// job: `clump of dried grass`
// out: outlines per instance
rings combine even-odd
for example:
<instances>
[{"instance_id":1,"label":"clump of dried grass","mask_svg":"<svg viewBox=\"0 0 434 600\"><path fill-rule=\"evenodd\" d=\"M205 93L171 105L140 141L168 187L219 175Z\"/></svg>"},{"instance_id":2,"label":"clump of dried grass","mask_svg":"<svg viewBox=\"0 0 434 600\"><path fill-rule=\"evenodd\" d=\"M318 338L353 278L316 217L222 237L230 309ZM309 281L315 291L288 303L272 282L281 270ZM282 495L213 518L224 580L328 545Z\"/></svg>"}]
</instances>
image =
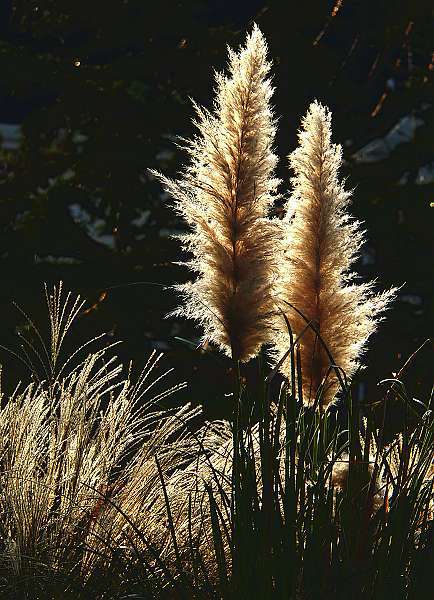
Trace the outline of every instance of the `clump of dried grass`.
<instances>
[{"instance_id":1,"label":"clump of dried grass","mask_svg":"<svg viewBox=\"0 0 434 600\"><path fill-rule=\"evenodd\" d=\"M49 596L50 587L62 579L64 592L77 579L83 583L109 571L121 547L131 555L136 551L150 554L144 539L157 546L162 554L169 545L169 534L164 522L165 515L157 510L162 490L156 456L162 473L172 472L192 460L198 449L186 426L200 411L186 406L172 410L160 410L159 401L179 389L182 385L157 393L154 386L166 376L168 371L153 379L161 355L152 354L136 384L105 348L89 353L78 366L60 373L54 368L64 336L83 306L79 299L65 302L60 285L48 298L51 324L51 380L31 385L4 400L0 412L0 567L3 593L25 598L37 597L42 590Z\"/></svg>"},{"instance_id":2,"label":"clump of dried grass","mask_svg":"<svg viewBox=\"0 0 434 600\"><path fill-rule=\"evenodd\" d=\"M286 206L284 249L279 267L277 295L281 310L286 314L295 335L303 334L300 340L303 378L302 384L305 404L312 405L322 383L321 405L325 409L333 400L340 385L335 372L330 370L330 357L318 336L320 335L335 363L350 377L358 367L368 339L375 330L382 314L394 297L396 288L376 295L373 290L374 282L355 283L356 274L351 268L357 257L365 236L360 224L351 217L348 210L351 195L340 182L338 174L342 159L342 147L331 143L331 112L325 107L314 101L303 119L299 139L299 146L290 156L290 164L294 172L292 195ZM283 356L289 345L285 321L279 317L281 333L275 345L278 356ZM283 363L282 372L288 376L290 368L289 358ZM313 326L306 329L306 322Z\"/></svg>"},{"instance_id":3,"label":"clump of dried grass","mask_svg":"<svg viewBox=\"0 0 434 600\"><path fill-rule=\"evenodd\" d=\"M255 25L244 46L237 54L229 50L229 77L218 73L215 105L212 113L196 106L199 135L185 144L191 161L178 180L170 180L158 174L166 189L176 201L175 208L191 228L191 232L181 238L184 250L193 255L187 266L197 275L195 281L178 287L184 302L174 314L186 316L197 322L204 329L204 338L213 342L235 360L246 361L256 355L261 345L270 340L272 333L272 317L274 309L273 286L276 270L275 246L277 242L278 226L267 215L275 197L277 182L273 175L277 159L272 150L276 127L269 100L273 91L268 76L270 65L266 58L267 48L264 37Z\"/></svg>"}]
</instances>

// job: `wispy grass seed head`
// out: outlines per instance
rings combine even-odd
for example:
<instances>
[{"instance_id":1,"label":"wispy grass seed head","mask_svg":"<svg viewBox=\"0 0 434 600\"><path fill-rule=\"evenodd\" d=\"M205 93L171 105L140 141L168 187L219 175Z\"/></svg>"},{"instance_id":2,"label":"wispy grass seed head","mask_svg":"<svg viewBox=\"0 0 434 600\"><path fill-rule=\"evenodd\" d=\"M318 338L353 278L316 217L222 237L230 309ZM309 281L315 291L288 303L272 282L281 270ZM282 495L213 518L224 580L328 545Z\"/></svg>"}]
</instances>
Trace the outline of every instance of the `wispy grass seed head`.
<instances>
[{"instance_id":1,"label":"wispy grass seed head","mask_svg":"<svg viewBox=\"0 0 434 600\"><path fill-rule=\"evenodd\" d=\"M364 240L364 232L359 222L352 218L348 211L351 193L345 189L338 175L342 160L342 147L331 142L331 112L315 100L310 106L299 131L299 147L288 157L294 174L292 195L286 206L284 251L280 266L277 294L281 309L285 312L295 334L299 335L306 326L306 321L292 307L298 309L315 327L328 348L336 364L350 377L357 369L368 339L378 326L379 317L394 297L395 289L378 294L373 291L374 282L355 283L355 273L351 270ZM313 328L308 328L300 339L304 401L312 405L320 386L324 383L321 399L323 409L332 402L339 388L339 382L334 372L329 370L330 359ZM276 347L278 356L283 356L290 345L284 320L280 319L281 325ZM283 373L290 374L289 358L282 366Z\"/></svg>"},{"instance_id":2,"label":"wispy grass seed head","mask_svg":"<svg viewBox=\"0 0 434 600\"><path fill-rule=\"evenodd\" d=\"M167 190L176 200L176 209L190 227L190 232L181 238L184 249L193 256L187 264L196 275L194 282L177 287L183 299L183 305L174 312L192 319L203 328L205 339L209 339L235 360L245 361L256 355L261 345L271 339L273 305L272 286L277 271L275 252L278 228L276 222L267 218L268 212L276 196L277 181L273 176L277 160L272 148L275 131L275 123L270 103L273 90L268 77L270 65L266 58L267 48L264 37L256 26L238 53L229 50L229 75L216 74L216 98L212 112L196 106L198 135L185 145L191 161L178 180L170 180L159 175Z\"/></svg>"}]
</instances>

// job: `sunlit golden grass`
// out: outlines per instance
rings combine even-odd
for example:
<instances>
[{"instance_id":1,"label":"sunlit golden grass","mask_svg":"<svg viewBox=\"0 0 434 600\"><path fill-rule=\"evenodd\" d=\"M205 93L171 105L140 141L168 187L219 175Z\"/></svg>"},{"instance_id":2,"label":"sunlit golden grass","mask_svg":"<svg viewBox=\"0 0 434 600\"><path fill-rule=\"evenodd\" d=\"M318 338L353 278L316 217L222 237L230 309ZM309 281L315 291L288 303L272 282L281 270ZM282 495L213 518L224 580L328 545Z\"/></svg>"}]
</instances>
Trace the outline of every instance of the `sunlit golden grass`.
<instances>
[{"instance_id":1,"label":"sunlit golden grass","mask_svg":"<svg viewBox=\"0 0 434 600\"><path fill-rule=\"evenodd\" d=\"M326 571L341 563L350 570L358 564L361 543L374 579L361 572L357 580L368 595L389 589L388 561L400 569L410 583L400 587L398 598L411 598L405 590L414 588L414 564L419 564L430 545L434 502L433 479L434 426L429 400L413 429L400 434L388 445L381 444L382 428L371 415L359 425L349 387L343 391L349 412L348 433L338 428L330 412L321 408L321 389L313 409L306 409L296 394L283 383L278 397L270 397L265 380L264 390L249 390L243 380L237 386L240 421L214 421L199 427L194 422L200 411L187 406L162 411L159 401L183 386L157 392L167 373L158 374L160 355L152 354L137 382L133 384L129 369L123 371L109 346L90 351L87 344L75 355L78 365L69 367L53 361L46 367L52 379L31 384L3 399L0 414L0 588L3 598L49 599L66 598L115 598L138 590L149 598L221 598L246 597L258 589L260 598L316 597L310 574L320 557L324 568L317 576L325 584ZM83 306L59 287L47 296L51 319L51 335L64 340L65 327ZM386 398L396 397L412 407L399 380L391 382ZM60 356L61 344L51 339L52 356ZM259 418L251 420L252 402L259 408ZM331 592L340 580L334 575L327 583ZM301 370L299 350L291 369ZM404 544L402 553L396 556L397 543ZM281 560L293 567L282 571Z\"/></svg>"},{"instance_id":2,"label":"sunlit golden grass","mask_svg":"<svg viewBox=\"0 0 434 600\"><path fill-rule=\"evenodd\" d=\"M185 426L200 412L186 405L175 410L161 410L158 403L183 385L157 393L157 389L167 373L157 374L161 355L152 354L135 385L108 348L100 348L86 355L77 367L56 371L58 354L66 333L82 305L78 299L63 298L60 285L48 298L51 327L51 351L49 364L53 379L15 390L11 397L3 399L3 407L0 413L0 528L2 539L1 572L7 587L19 586L18 596L45 583L40 574L50 577L80 577L85 580L101 570L108 569L113 561L113 553L119 546L144 547L134 530L139 529L146 538L164 548L168 534L161 515L154 506L161 492L160 477L156 462L157 455L162 473L171 472L192 459L198 449Z\"/></svg>"},{"instance_id":3,"label":"sunlit golden grass","mask_svg":"<svg viewBox=\"0 0 434 600\"><path fill-rule=\"evenodd\" d=\"M395 290L375 295L372 283L355 283L352 268L364 234L348 212L349 197L338 178L342 150L331 143L331 115L325 107L313 102L303 122L299 148L292 153L293 193L282 222L267 215L276 196L272 145L275 132L265 40L256 25L239 53L230 52L229 76L217 75L217 97L213 113L197 108L199 136L187 145L191 163L176 182L159 176L176 200L176 208L191 229L182 240L196 281L180 287L183 304L176 313L194 319L205 335L231 358L233 419L197 425L201 407L163 408L162 400L185 386L164 387L168 371L159 372L161 355L153 352L136 382L131 367L121 365L102 335L61 359L63 344L78 315L86 312L81 298L63 292L61 283L47 294L50 334L47 344L29 319L30 339L22 338L23 363L43 370L42 378L34 369L32 382L2 397L0 409L0 597L12 600L174 600L247 600L316 600L345 598L416 600L432 573L434 419L432 397L417 400L408 395L401 375L382 382L386 392L376 404L355 402L352 378L381 312L389 303ZM401 433L385 444L385 420L391 403L405 409ZM254 385L244 377L243 363L257 356L258 378ZM270 344L275 366L268 367ZM337 396L338 407L329 408Z\"/></svg>"}]
</instances>

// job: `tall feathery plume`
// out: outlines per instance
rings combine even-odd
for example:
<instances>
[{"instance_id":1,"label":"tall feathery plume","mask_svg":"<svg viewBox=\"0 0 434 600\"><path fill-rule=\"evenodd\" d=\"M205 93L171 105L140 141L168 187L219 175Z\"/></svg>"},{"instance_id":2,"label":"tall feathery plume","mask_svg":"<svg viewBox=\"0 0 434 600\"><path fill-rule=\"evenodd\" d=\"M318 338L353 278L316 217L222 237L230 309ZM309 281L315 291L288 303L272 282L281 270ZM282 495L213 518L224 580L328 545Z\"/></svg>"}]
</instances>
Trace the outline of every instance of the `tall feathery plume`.
<instances>
[{"instance_id":1,"label":"tall feathery plume","mask_svg":"<svg viewBox=\"0 0 434 600\"><path fill-rule=\"evenodd\" d=\"M258 27L254 26L252 33L238 53L229 50L229 76L216 74L216 98L212 112L196 106L198 135L185 145L191 161L178 180L170 180L156 173L176 202L175 208L190 226L190 233L181 237L183 248L193 256L187 265L197 276L194 282L177 286L184 303L172 314L185 316L196 321L204 329L204 338L214 343L235 360L246 361L255 356L262 344L270 340L274 306L272 288L276 270L275 245L277 224L266 216L274 200L278 181L273 176L277 159L272 149L275 132L275 122L269 100L273 92L268 76L270 64L266 59L267 48L265 40Z\"/></svg>"},{"instance_id":2,"label":"tall feathery plume","mask_svg":"<svg viewBox=\"0 0 434 600\"><path fill-rule=\"evenodd\" d=\"M337 365L350 377L360 365L360 360L369 337L375 330L381 313L393 299L396 288L376 295L373 291L373 283L354 283L355 273L350 270L364 240L364 231L348 212L351 193L345 190L338 178L342 157L341 145L331 144L331 112L316 101L310 105L299 133L299 146L289 157L290 165L295 173L292 196L288 202L284 225L285 235L277 296L295 335L300 335L302 386L305 404L312 405L320 385L324 383L320 403L324 409L332 402L340 386L335 371L329 371L330 358L311 326L305 332L306 322L296 309L315 327ZM283 357L289 346L288 332L282 317L280 330L275 347L279 356ZM290 374L290 366L288 358L281 367L284 374Z\"/></svg>"}]
</instances>

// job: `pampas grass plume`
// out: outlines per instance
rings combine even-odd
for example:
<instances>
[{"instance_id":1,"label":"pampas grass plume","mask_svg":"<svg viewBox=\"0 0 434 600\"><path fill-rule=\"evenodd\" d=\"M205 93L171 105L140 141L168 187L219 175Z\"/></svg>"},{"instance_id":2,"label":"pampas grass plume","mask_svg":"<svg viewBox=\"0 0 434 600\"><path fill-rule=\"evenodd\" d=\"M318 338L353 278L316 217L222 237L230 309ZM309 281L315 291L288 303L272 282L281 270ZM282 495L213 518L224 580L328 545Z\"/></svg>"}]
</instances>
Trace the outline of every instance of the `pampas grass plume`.
<instances>
[{"instance_id":1,"label":"pampas grass plume","mask_svg":"<svg viewBox=\"0 0 434 600\"><path fill-rule=\"evenodd\" d=\"M190 227L190 232L181 237L183 247L193 258L186 264L196 275L195 281L178 287L184 303L173 313L193 319L203 328L204 338L211 341L235 360L246 361L256 355L261 345L270 340L274 305L272 287L276 271L274 252L278 228L275 222L266 216L275 198L275 190L278 182L273 176L277 158L271 150L276 128L269 100L273 91L268 78L270 63L266 61L267 45L256 25L238 54L229 49L229 77L218 73L214 110L210 112L196 106L198 135L185 145L191 161L178 180L170 180L156 173L176 202L175 207Z\"/></svg>"},{"instance_id":2,"label":"pampas grass plume","mask_svg":"<svg viewBox=\"0 0 434 600\"><path fill-rule=\"evenodd\" d=\"M341 146L331 143L331 112L316 101L310 105L299 133L299 146L289 157L294 174L292 195L287 205L287 213L284 221L285 235L277 293L281 309L285 312L295 335L301 334L307 323L292 307L296 308L314 325L331 353L335 364L342 368L348 377L360 366L360 359L370 335L375 331L379 318L394 296L395 288L377 295L373 291L373 283L354 283L355 274L351 270L365 236L358 221L350 216L348 209L351 193L345 190L338 177L342 156ZM300 341L304 402L309 405L313 403L320 386L324 384L321 396L321 404L324 409L332 402L339 388L339 383L334 371L330 371L330 359L313 329L309 327L302 335ZM287 328L282 317L279 336L276 343L277 356L283 356L289 347ZM283 363L282 371L289 376L290 367L289 359Z\"/></svg>"}]
</instances>

